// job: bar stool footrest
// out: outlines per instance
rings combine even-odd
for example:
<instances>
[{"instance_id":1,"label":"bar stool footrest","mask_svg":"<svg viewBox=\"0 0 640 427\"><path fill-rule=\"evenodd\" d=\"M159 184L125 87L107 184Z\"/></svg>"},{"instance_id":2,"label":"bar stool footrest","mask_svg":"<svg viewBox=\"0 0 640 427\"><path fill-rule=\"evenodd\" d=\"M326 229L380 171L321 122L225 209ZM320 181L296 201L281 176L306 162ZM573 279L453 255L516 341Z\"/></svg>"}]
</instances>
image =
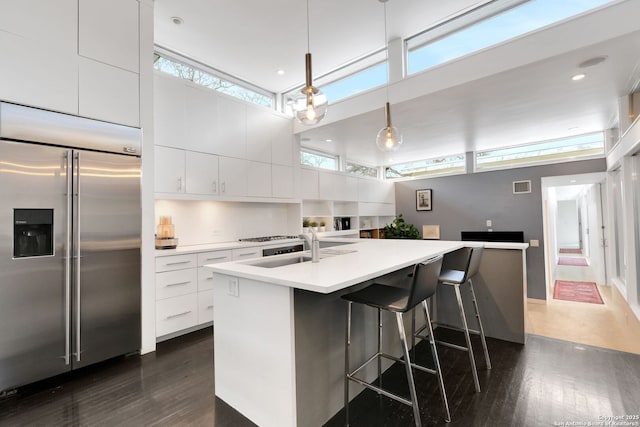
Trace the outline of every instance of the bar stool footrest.
<instances>
[{"instance_id":1,"label":"bar stool footrest","mask_svg":"<svg viewBox=\"0 0 640 427\"><path fill-rule=\"evenodd\" d=\"M432 322L432 325L446 329L455 330L455 331L464 332L464 328L461 328L453 325L435 322ZM468 329L468 333L476 335L481 335L480 331L472 329ZM420 328L424 330L424 327ZM417 331L420 332L421 330Z\"/></svg>"}]
</instances>

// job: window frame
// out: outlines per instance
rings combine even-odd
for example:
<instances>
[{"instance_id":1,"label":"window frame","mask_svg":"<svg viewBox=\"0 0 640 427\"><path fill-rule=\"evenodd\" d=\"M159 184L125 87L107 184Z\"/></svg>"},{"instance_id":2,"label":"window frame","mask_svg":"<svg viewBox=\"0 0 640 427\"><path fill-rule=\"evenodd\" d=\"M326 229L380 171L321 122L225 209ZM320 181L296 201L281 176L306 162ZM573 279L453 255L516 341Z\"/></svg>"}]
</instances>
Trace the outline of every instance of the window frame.
<instances>
[{"instance_id":1,"label":"window frame","mask_svg":"<svg viewBox=\"0 0 640 427\"><path fill-rule=\"evenodd\" d=\"M344 167L344 172L351 176L371 178L380 179L380 166L373 166L350 160L346 159ZM348 168L350 164L365 168L371 169L376 171L376 176L365 175L361 174L354 173L349 171Z\"/></svg>"},{"instance_id":2,"label":"window frame","mask_svg":"<svg viewBox=\"0 0 640 427\"><path fill-rule=\"evenodd\" d=\"M155 44L154 49L154 58L153 65L154 71L169 75L182 80L187 81L204 88L230 96L253 105L256 105L273 110L277 110L278 106L278 100L276 94L206 65L197 61L182 56ZM271 106L260 103L220 90L214 89L191 80L182 78L155 68L156 56L157 56L184 66L189 67L197 71L208 74L220 80L231 84L249 92L262 96L271 100Z\"/></svg>"},{"instance_id":3,"label":"window frame","mask_svg":"<svg viewBox=\"0 0 640 427\"><path fill-rule=\"evenodd\" d=\"M300 166L310 168L317 170L329 171L340 172L340 155L327 152L307 147L301 146L299 152L299 158ZM336 169L324 168L319 166L311 165L302 162L303 153L307 153L313 155L327 158L335 160L336 165Z\"/></svg>"},{"instance_id":4,"label":"window frame","mask_svg":"<svg viewBox=\"0 0 640 427\"><path fill-rule=\"evenodd\" d=\"M458 175L467 174L467 153L459 153L445 156L441 156L424 159L401 162L383 166L383 179L390 181L400 181L422 179L437 177ZM455 158L453 157L462 157L461 161L464 165L462 170L455 170L447 172L439 172L427 173L415 176L399 177L387 177L387 169L399 165L421 162L430 162L439 159Z\"/></svg>"}]
</instances>

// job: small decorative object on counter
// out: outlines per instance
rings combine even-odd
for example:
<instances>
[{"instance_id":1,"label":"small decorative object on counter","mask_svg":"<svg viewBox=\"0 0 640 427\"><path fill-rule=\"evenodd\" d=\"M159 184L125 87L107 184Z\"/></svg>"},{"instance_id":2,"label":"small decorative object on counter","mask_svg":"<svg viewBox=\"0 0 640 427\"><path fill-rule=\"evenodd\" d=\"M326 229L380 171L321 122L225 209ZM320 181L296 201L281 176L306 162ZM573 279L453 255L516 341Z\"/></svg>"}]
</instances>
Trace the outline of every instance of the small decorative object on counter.
<instances>
[{"instance_id":1,"label":"small decorative object on counter","mask_svg":"<svg viewBox=\"0 0 640 427\"><path fill-rule=\"evenodd\" d=\"M319 224L319 226L318 231L320 232L324 232L325 230L325 225L326 225L324 221L321 221Z\"/></svg>"},{"instance_id":2,"label":"small decorative object on counter","mask_svg":"<svg viewBox=\"0 0 640 427\"><path fill-rule=\"evenodd\" d=\"M313 220L310 224L310 227L314 228L317 232L318 223L314 221Z\"/></svg>"},{"instance_id":3,"label":"small decorative object on counter","mask_svg":"<svg viewBox=\"0 0 640 427\"><path fill-rule=\"evenodd\" d=\"M310 225L310 221L307 219L303 219L303 233L309 233L310 231L309 229Z\"/></svg>"},{"instance_id":4,"label":"small decorative object on counter","mask_svg":"<svg viewBox=\"0 0 640 427\"><path fill-rule=\"evenodd\" d=\"M155 247L157 249L176 249L179 240L175 237L175 227L172 223L172 220L170 216L161 216L156 230Z\"/></svg>"}]
</instances>

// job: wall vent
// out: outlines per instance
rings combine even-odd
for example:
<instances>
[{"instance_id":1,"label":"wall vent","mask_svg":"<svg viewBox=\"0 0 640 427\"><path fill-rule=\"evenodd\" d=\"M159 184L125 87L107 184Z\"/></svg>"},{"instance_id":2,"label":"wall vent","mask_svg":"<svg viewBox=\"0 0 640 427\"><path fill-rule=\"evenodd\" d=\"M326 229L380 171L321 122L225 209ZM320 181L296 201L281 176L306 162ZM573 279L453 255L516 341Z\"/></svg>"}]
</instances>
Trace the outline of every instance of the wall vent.
<instances>
[{"instance_id":1,"label":"wall vent","mask_svg":"<svg viewBox=\"0 0 640 427\"><path fill-rule=\"evenodd\" d=\"M513 184L513 194L518 194L531 193L531 180L524 180L522 181L514 181Z\"/></svg>"}]
</instances>

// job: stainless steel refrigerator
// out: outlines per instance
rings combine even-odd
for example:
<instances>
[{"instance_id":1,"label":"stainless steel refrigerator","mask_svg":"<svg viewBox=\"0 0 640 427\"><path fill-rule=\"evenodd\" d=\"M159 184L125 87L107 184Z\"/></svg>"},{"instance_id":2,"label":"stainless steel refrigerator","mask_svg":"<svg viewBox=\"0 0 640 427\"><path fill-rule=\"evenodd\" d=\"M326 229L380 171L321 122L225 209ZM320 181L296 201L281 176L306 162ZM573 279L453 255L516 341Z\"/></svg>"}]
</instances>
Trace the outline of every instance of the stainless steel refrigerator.
<instances>
[{"instance_id":1,"label":"stainless steel refrigerator","mask_svg":"<svg viewBox=\"0 0 640 427\"><path fill-rule=\"evenodd\" d=\"M0 392L117 356L137 351L140 347L140 243L141 221L140 188L140 130L108 123L6 103L0 103Z\"/></svg>"}]
</instances>

